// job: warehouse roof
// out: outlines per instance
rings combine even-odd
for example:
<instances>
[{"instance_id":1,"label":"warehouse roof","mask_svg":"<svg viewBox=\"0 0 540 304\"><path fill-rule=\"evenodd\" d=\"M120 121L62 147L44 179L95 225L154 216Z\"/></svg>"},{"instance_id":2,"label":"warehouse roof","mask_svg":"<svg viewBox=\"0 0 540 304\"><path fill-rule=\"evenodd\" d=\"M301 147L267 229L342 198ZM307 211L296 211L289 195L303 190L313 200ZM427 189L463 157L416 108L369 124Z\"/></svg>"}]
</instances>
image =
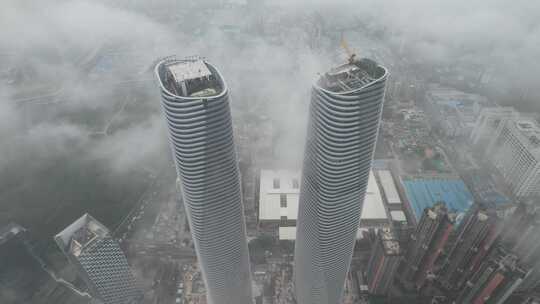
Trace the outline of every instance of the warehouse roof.
<instances>
[{"instance_id":1,"label":"warehouse roof","mask_svg":"<svg viewBox=\"0 0 540 304\"><path fill-rule=\"evenodd\" d=\"M449 210L457 214L465 213L473 203L473 197L461 179L457 178L436 178L430 177L428 178L408 178L403 180L404 185L408 199L414 212L416 219L419 220L422 215L423 210L432 206L439 202L444 202Z\"/></svg>"},{"instance_id":2,"label":"warehouse roof","mask_svg":"<svg viewBox=\"0 0 540 304\"><path fill-rule=\"evenodd\" d=\"M296 227L286 227L280 226L279 229L279 239L282 240L295 240L296 238Z\"/></svg>"},{"instance_id":3,"label":"warehouse roof","mask_svg":"<svg viewBox=\"0 0 540 304\"><path fill-rule=\"evenodd\" d=\"M388 170L379 170L378 173L381 184L386 198L388 203L391 204L401 204L402 202L398 193L394 180L390 171Z\"/></svg>"},{"instance_id":4,"label":"warehouse roof","mask_svg":"<svg viewBox=\"0 0 540 304\"><path fill-rule=\"evenodd\" d=\"M389 212L393 221L406 222L407 220L404 212L400 210L394 210Z\"/></svg>"},{"instance_id":5,"label":"warehouse roof","mask_svg":"<svg viewBox=\"0 0 540 304\"><path fill-rule=\"evenodd\" d=\"M260 176L259 201L259 220L280 220L282 216L286 216L288 220L296 220L298 212L298 205L300 186L300 173L295 171L283 170L261 170Z\"/></svg>"},{"instance_id":6,"label":"warehouse roof","mask_svg":"<svg viewBox=\"0 0 540 304\"><path fill-rule=\"evenodd\" d=\"M285 170L261 170L260 177L259 220L280 220L284 215L289 220L296 220L298 213L300 172ZM359 228L359 238L362 231L371 227L367 225L362 221L367 220L385 221L389 219L382 197L382 193L377 182L373 171L370 171L368 184L361 213L361 224L362 228ZM280 240L294 240L296 236L296 227L284 226L279 226L279 236ZM282 205L282 198L286 203Z\"/></svg>"},{"instance_id":7,"label":"warehouse roof","mask_svg":"<svg viewBox=\"0 0 540 304\"><path fill-rule=\"evenodd\" d=\"M364 201L362 208L361 218L362 220L373 219L386 219L388 218L382 197L381 192L375 178L373 171L370 171L368 184Z\"/></svg>"}]
</instances>

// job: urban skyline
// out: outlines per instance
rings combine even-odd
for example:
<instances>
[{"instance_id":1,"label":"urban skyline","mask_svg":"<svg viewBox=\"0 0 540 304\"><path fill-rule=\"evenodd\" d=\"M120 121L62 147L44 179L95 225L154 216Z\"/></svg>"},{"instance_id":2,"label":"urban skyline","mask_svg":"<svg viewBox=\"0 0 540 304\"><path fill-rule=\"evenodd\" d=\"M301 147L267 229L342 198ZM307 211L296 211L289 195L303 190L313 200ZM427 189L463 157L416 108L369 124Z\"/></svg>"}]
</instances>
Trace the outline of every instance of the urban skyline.
<instances>
[{"instance_id":1,"label":"urban skyline","mask_svg":"<svg viewBox=\"0 0 540 304\"><path fill-rule=\"evenodd\" d=\"M457 0L443 2L383 0L290 1L244 0L92 0L46 0L40 7L29 1L8 0L0 6L0 248L0 304L398 304L539 304L540 298L540 90L536 80L540 63L531 59L539 52L540 4L528 0L514 3Z\"/></svg>"}]
</instances>

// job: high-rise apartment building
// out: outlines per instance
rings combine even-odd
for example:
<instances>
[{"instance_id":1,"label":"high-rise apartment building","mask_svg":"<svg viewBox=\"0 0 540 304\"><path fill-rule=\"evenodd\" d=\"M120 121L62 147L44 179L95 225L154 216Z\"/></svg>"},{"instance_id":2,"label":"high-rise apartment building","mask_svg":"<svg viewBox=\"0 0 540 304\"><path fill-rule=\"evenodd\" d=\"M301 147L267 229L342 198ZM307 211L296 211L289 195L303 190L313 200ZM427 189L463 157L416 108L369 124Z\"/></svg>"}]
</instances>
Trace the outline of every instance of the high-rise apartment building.
<instances>
[{"instance_id":1,"label":"high-rise apartment building","mask_svg":"<svg viewBox=\"0 0 540 304\"><path fill-rule=\"evenodd\" d=\"M504 225L501 230L501 243L517 255L521 262L529 271L523 282L518 288L521 291L531 291L540 286L540 262L537 257L540 256L540 219L538 215L531 206L521 203L516 209L513 214L506 219Z\"/></svg>"},{"instance_id":2,"label":"high-rise apartment building","mask_svg":"<svg viewBox=\"0 0 540 304\"><path fill-rule=\"evenodd\" d=\"M399 242L391 229L382 229L378 231L372 250L367 270L367 276L369 292L375 295L387 295L392 285L397 269L399 263L402 257Z\"/></svg>"},{"instance_id":3,"label":"high-rise apartment building","mask_svg":"<svg viewBox=\"0 0 540 304\"><path fill-rule=\"evenodd\" d=\"M57 244L77 271L79 275L85 282L92 296L98 299L105 304L132 304L141 303L143 294L132 273L127 260L118 243L112 237L109 230L99 222L89 215L85 214L54 237Z\"/></svg>"},{"instance_id":4,"label":"high-rise apartment building","mask_svg":"<svg viewBox=\"0 0 540 304\"><path fill-rule=\"evenodd\" d=\"M295 254L295 285L298 304L332 304L339 303L342 295L345 280L350 264L366 189L380 121L388 72L385 68L368 59L360 59L334 68L320 77L313 87L310 109L300 195Z\"/></svg>"},{"instance_id":5,"label":"high-rise apartment building","mask_svg":"<svg viewBox=\"0 0 540 304\"><path fill-rule=\"evenodd\" d=\"M540 297L536 296L530 296L532 297L528 297L522 302L520 303L522 304L540 304Z\"/></svg>"},{"instance_id":6,"label":"high-rise apartment building","mask_svg":"<svg viewBox=\"0 0 540 304\"><path fill-rule=\"evenodd\" d=\"M495 166L498 169L512 189L515 195L519 197L526 197L540 194L540 129L534 120L509 120L499 128L495 138L488 147L487 151L494 151L492 159Z\"/></svg>"},{"instance_id":7,"label":"high-rise apartment building","mask_svg":"<svg viewBox=\"0 0 540 304\"><path fill-rule=\"evenodd\" d=\"M526 231L531 231L534 227L535 217L535 213L533 209L528 205L523 203L519 203L513 212L504 219L502 228L500 232L500 242L508 248L512 249L519 243L526 244L527 240L524 236Z\"/></svg>"},{"instance_id":8,"label":"high-rise apartment building","mask_svg":"<svg viewBox=\"0 0 540 304\"><path fill-rule=\"evenodd\" d=\"M472 142L483 143L486 151L489 151L491 160L494 165L499 171L516 196L521 197L535 196L540 194L540 128L534 119L518 113L511 108L487 108L482 111L471 136Z\"/></svg>"},{"instance_id":9,"label":"high-rise apartment building","mask_svg":"<svg viewBox=\"0 0 540 304\"><path fill-rule=\"evenodd\" d=\"M516 255L509 253L506 249L501 246L496 246L485 259L482 263L479 268L461 289L454 303L458 304L503 304L521 283L526 274L526 270L520 265L519 260Z\"/></svg>"},{"instance_id":10,"label":"high-rise apartment building","mask_svg":"<svg viewBox=\"0 0 540 304\"><path fill-rule=\"evenodd\" d=\"M483 146L487 145L491 140L496 132L501 123L505 123L506 120L519 117L519 113L512 107L484 107L480 112L478 117L477 117L473 131L471 133L470 139L473 144Z\"/></svg>"},{"instance_id":11,"label":"high-rise apartment building","mask_svg":"<svg viewBox=\"0 0 540 304\"><path fill-rule=\"evenodd\" d=\"M499 230L497 225L498 218L495 212L484 208L480 204L475 204L470 208L465 217L459 225L454 242L450 248L445 259L437 273L439 282L448 290L460 289L467 280L478 268L496 240Z\"/></svg>"},{"instance_id":12,"label":"high-rise apartment building","mask_svg":"<svg viewBox=\"0 0 540 304\"><path fill-rule=\"evenodd\" d=\"M438 203L432 207L425 209L415 231L411 234L407 248L404 254L404 261L400 264L398 272L400 279L409 287L418 289L423 287L429 275L433 275L434 266L437 259L440 255L447 243L453 228L453 219L443 203Z\"/></svg>"},{"instance_id":13,"label":"high-rise apartment building","mask_svg":"<svg viewBox=\"0 0 540 304\"><path fill-rule=\"evenodd\" d=\"M229 100L228 87L217 68L201 58L188 58L183 60L168 58L158 63L155 72L161 91L162 108L168 125L170 142L178 176L178 181L187 213L191 231L206 287L209 304L245 304L252 303L250 268L238 165L234 142Z\"/></svg>"}]
</instances>

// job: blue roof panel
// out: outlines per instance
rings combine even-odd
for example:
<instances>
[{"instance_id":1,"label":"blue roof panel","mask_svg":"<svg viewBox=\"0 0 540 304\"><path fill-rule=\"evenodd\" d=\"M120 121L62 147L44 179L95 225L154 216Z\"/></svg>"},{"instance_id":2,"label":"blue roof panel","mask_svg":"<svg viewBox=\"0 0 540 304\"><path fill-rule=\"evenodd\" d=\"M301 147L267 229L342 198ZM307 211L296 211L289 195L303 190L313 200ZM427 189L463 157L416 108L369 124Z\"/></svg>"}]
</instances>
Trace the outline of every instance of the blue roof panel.
<instances>
[{"instance_id":1,"label":"blue roof panel","mask_svg":"<svg viewBox=\"0 0 540 304\"><path fill-rule=\"evenodd\" d=\"M456 179L422 178L420 179L416 178L414 179L405 179L404 182L406 193L412 209L417 220L419 220L424 209L432 206L438 202L444 202L449 210L458 214L458 215L466 212L473 202L473 197L461 179Z\"/></svg>"}]
</instances>

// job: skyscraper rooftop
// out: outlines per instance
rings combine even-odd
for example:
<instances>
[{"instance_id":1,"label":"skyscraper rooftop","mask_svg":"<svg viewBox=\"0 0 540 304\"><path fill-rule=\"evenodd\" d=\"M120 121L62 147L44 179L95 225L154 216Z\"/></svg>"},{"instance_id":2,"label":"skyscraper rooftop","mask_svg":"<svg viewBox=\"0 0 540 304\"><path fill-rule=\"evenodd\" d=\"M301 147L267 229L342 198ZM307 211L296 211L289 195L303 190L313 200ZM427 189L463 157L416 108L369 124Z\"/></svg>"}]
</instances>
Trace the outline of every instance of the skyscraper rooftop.
<instances>
[{"instance_id":1,"label":"skyscraper rooftop","mask_svg":"<svg viewBox=\"0 0 540 304\"><path fill-rule=\"evenodd\" d=\"M533 149L539 149L540 147L540 128L536 122L532 120L520 120L515 122L517 130L525 137L528 139L528 142Z\"/></svg>"},{"instance_id":2,"label":"skyscraper rooftop","mask_svg":"<svg viewBox=\"0 0 540 304\"><path fill-rule=\"evenodd\" d=\"M102 238L109 234L108 229L88 214L86 214L66 228L56 236L56 240L61 240L64 246L64 250L75 256L79 256L84 249L98 239Z\"/></svg>"},{"instance_id":3,"label":"skyscraper rooftop","mask_svg":"<svg viewBox=\"0 0 540 304\"><path fill-rule=\"evenodd\" d=\"M206 288L208 302L214 304L246 304L252 302L250 267L240 181L231 117L227 85L216 67L200 58L177 59L173 56L160 61L155 68L156 78L160 87L162 109L168 125L169 137L178 176L178 183L188 215L190 228Z\"/></svg>"},{"instance_id":4,"label":"skyscraper rooftop","mask_svg":"<svg viewBox=\"0 0 540 304\"><path fill-rule=\"evenodd\" d=\"M371 163L377 137L384 97L387 74L387 69L368 59L359 59L330 69L313 85L304 158L299 206L297 232L295 247L295 285L297 302L301 304L334 304L341 301L345 279L349 269L365 197L370 194L369 184ZM380 213L386 219L384 207Z\"/></svg>"},{"instance_id":5,"label":"skyscraper rooftop","mask_svg":"<svg viewBox=\"0 0 540 304\"><path fill-rule=\"evenodd\" d=\"M114 240L105 226L89 215L85 214L54 237L55 241L71 263L76 269L79 275L85 282L91 295L106 304L132 304L139 303L143 295L141 290L132 273L127 260L118 243Z\"/></svg>"},{"instance_id":6,"label":"skyscraper rooftop","mask_svg":"<svg viewBox=\"0 0 540 304\"><path fill-rule=\"evenodd\" d=\"M352 91L366 86L379 79L386 74L386 70L375 62L369 59L362 59L351 63L347 63L333 68L323 75L322 75L317 83L321 88L335 93Z\"/></svg>"},{"instance_id":7,"label":"skyscraper rooftop","mask_svg":"<svg viewBox=\"0 0 540 304\"><path fill-rule=\"evenodd\" d=\"M191 59L177 60L166 62L160 66L159 73L163 75L163 83L164 88L174 95L185 97L191 97L195 98L215 96L223 91L223 85L220 81L219 75L215 74L201 58L193 58Z\"/></svg>"},{"instance_id":8,"label":"skyscraper rooftop","mask_svg":"<svg viewBox=\"0 0 540 304\"><path fill-rule=\"evenodd\" d=\"M398 240L396 238L390 229L381 229L379 233L380 233L382 244L386 255L399 255L400 253L400 248Z\"/></svg>"}]
</instances>

